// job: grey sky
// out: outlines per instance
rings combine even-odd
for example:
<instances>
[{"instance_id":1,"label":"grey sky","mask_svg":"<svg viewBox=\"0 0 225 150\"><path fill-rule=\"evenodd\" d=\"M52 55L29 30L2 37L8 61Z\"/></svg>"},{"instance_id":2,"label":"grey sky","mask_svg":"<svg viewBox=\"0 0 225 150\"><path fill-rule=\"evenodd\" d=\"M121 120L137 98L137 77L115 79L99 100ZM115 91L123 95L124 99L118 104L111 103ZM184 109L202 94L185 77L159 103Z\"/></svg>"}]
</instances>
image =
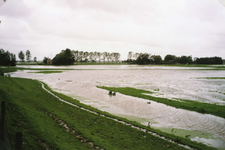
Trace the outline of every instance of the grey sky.
<instances>
[{"instance_id":1,"label":"grey sky","mask_svg":"<svg viewBox=\"0 0 225 150\"><path fill-rule=\"evenodd\" d=\"M225 59L225 7L221 4L225 4L225 0L130 0L39 0L8 0L5 4L0 7L0 18L1 22L0 29L0 47L18 55L19 51L31 50L32 58L35 56L40 60L45 56L53 58L58 53L65 48L69 48L73 50L109 52L118 52L122 54L121 59L127 59L127 55L129 51L138 52L145 52L162 56L163 57L167 54L173 54L177 56L186 55L191 55L194 57L200 57L219 56Z\"/></svg>"}]
</instances>

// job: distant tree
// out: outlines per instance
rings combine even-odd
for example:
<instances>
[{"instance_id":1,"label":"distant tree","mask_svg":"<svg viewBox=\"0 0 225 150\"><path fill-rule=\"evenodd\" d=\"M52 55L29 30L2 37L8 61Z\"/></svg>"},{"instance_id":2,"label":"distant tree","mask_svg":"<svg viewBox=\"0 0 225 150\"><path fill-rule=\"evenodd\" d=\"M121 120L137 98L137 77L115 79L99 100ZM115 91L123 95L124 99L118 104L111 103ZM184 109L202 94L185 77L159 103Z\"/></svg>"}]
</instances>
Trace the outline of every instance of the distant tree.
<instances>
[{"instance_id":1,"label":"distant tree","mask_svg":"<svg viewBox=\"0 0 225 150\"><path fill-rule=\"evenodd\" d=\"M99 60L99 64L101 59L102 53L101 52L97 52L97 59Z\"/></svg>"},{"instance_id":2,"label":"distant tree","mask_svg":"<svg viewBox=\"0 0 225 150\"><path fill-rule=\"evenodd\" d=\"M23 62L24 62L25 56L23 52L24 51L20 51L18 55L19 59Z\"/></svg>"},{"instance_id":3,"label":"distant tree","mask_svg":"<svg viewBox=\"0 0 225 150\"><path fill-rule=\"evenodd\" d=\"M83 51L79 51L79 61L82 62L83 58L84 51L83 53Z\"/></svg>"},{"instance_id":4,"label":"distant tree","mask_svg":"<svg viewBox=\"0 0 225 150\"><path fill-rule=\"evenodd\" d=\"M74 56L71 50L67 48L66 50L63 50L53 58L52 63L54 65L72 65L75 61Z\"/></svg>"},{"instance_id":5,"label":"distant tree","mask_svg":"<svg viewBox=\"0 0 225 150\"><path fill-rule=\"evenodd\" d=\"M120 58L120 53L114 53L115 60L117 63Z\"/></svg>"},{"instance_id":6,"label":"distant tree","mask_svg":"<svg viewBox=\"0 0 225 150\"><path fill-rule=\"evenodd\" d=\"M74 51L73 49L72 53L74 57L75 62L78 62L79 56L79 51L78 50Z\"/></svg>"},{"instance_id":7,"label":"distant tree","mask_svg":"<svg viewBox=\"0 0 225 150\"><path fill-rule=\"evenodd\" d=\"M111 59L111 55L108 51L106 54L106 58L107 58L109 64L110 57Z\"/></svg>"},{"instance_id":8,"label":"distant tree","mask_svg":"<svg viewBox=\"0 0 225 150\"><path fill-rule=\"evenodd\" d=\"M90 62L93 62L94 58L94 53L92 52L89 53L89 58Z\"/></svg>"},{"instance_id":9,"label":"distant tree","mask_svg":"<svg viewBox=\"0 0 225 150\"><path fill-rule=\"evenodd\" d=\"M8 51L5 52L3 49L0 49L0 65L7 66L16 66L16 58L15 54L11 53Z\"/></svg>"},{"instance_id":10,"label":"distant tree","mask_svg":"<svg viewBox=\"0 0 225 150\"><path fill-rule=\"evenodd\" d=\"M131 50L128 54L128 58L127 61L131 61L131 60L133 56L133 52Z\"/></svg>"},{"instance_id":11,"label":"distant tree","mask_svg":"<svg viewBox=\"0 0 225 150\"><path fill-rule=\"evenodd\" d=\"M50 58L48 57L44 57L43 62L44 64L48 64L47 63Z\"/></svg>"},{"instance_id":12,"label":"distant tree","mask_svg":"<svg viewBox=\"0 0 225 150\"><path fill-rule=\"evenodd\" d=\"M150 59L150 54L146 53L142 54L142 52L137 59L136 62L136 63L141 65L142 64L149 64L153 63L152 59Z\"/></svg>"},{"instance_id":13,"label":"distant tree","mask_svg":"<svg viewBox=\"0 0 225 150\"><path fill-rule=\"evenodd\" d=\"M37 62L37 57L35 57L33 58L34 62Z\"/></svg>"},{"instance_id":14,"label":"distant tree","mask_svg":"<svg viewBox=\"0 0 225 150\"><path fill-rule=\"evenodd\" d=\"M93 53L93 58L95 63L97 58L98 57L97 53L99 52L96 51Z\"/></svg>"},{"instance_id":15,"label":"distant tree","mask_svg":"<svg viewBox=\"0 0 225 150\"><path fill-rule=\"evenodd\" d=\"M88 59L89 53L88 52L84 52L83 56L85 60L86 63L88 61L87 57Z\"/></svg>"},{"instance_id":16,"label":"distant tree","mask_svg":"<svg viewBox=\"0 0 225 150\"><path fill-rule=\"evenodd\" d=\"M193 63L192 56L182 56L178 59L180 60L177 60L178 63L185 64L192 64Z\"/></svg>"},{"instance_id":17,"label":"distant tree","mask_svg":"<svg viewBox=\"0 0 225 150\"><path fill-rule=\"evenodd\" d=\"M214 56L216 57L211 57L197 58L196 59L194 63L197 64L223 64L223 61L221 57L218 57Z\"/></svg>"},{"instance_id":18,"label":"distant tree","mask_svg":"<svg viewBox=\"0 0 225 150\"><path fill-rule=\"evenodd\" d=\"M31 59L31 54L29 50L27 50L26 53L26 60L29 62Z\"/></svg>"},{"instance_id":19,"label":"distant tree","mask_svg":"<svg viewBox=\"0 0 225 150\"><path fill-rule=\"evenodd\" d=\"M113 60L115 59L115 53L111 53L109 58L112 62L113 64Z\"/></svg>"},{"instance_id":20,"label":"distant tree","mask_svg":"<svg viewBox=\"0 0 225 150\"><path fill-rule=\"evenodd\" d=\"M176 56L175 55L171 55L169 54L165 56L164 61L165 64L172 64L176 63Z\"/></svg>"},{"instance_id":21,"label":"distant tree","mask_svg":"<svg viewBox=\"0 0 225 150\"><path fill-rule=\"evenodd\" d=\"M102 55L104 62L105 64L105 60L107 57L107 52L103 52Z\"/></svg>"},{"instance_id":22,"label":"distant tree","mask_svg":"<svg viewBox=\"0 0 225 150\"><path fill-rule=\"evenodd\" d=\"M139 57L140 53L135 53L133 56L135 60Z\"/></svg>"},{"instance_id":23,"label":"distant tree","mask_svg":"<svg viewBox=\"0 0 225 150\"><path fill-rule=\"evenodd\" d=\"M163 63L162 59L160 55L152 55L151 57L154 64L162 64Z\"/></svg>"}]
</instances>

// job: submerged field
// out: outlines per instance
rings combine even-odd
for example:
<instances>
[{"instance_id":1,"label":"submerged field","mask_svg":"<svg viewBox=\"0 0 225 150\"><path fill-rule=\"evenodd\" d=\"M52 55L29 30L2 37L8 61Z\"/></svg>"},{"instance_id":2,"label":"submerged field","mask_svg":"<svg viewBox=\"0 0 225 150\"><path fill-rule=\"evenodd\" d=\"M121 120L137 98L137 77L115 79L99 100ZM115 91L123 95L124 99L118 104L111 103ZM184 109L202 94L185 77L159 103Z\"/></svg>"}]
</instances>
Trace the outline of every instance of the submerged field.
<instances>
[{"instance_id":1,"label":"submerged field","mask_svg":"<svg viewBox=\"0 0 225 150\"><path fill-rule=\"evenodd\" d=\"M9 131L13 136L18 131L23 132L23 149L61 149L65 150L76 149L146 149L186 149L175 144L171 143L147 133L138 130L118 122L88 112L79 108L73 107L65 103L63 103L42 89L41 84L37 81L33 80L3 77L0 76L0 101L6 101L6 123ZM188 144L199 149L212 149L205 146L194 143L187 139L177 138L174 136L170 137L179 142ZM79 104L76 100L70 99L72 102ZM69 100L68 97L60 95L62 97ZM13 139L12 146L13 144L15 139Z\"/></svg>"},{"instance_id":2,"label":"submerged field","mask_svg":"<svg viewBox=\"0 0 225 150\"><path fill-rule=\"evenodd\" d=\"M210 114L224 118L225 118L225 106L223 105L218 105L207 103L203 103L195 101L188 100L182 99L173 100L165 98L155 97L150 95L150 94L154 93L153 92L127 87L112 87L98 86L98 88L105 89L109 91L117 92L123 94L131 96L145 99L149 100L154 101L165 104L172 107L184 109L197 112L204 114ZM148 93L149 95L147 95Z\"/></svg>"},{"instance_id":3,"label":"submerged field","mask_svg":"<svg viewBox=\"0 0 225 150\"><path fill-rule=\"evenodd\" d=\"M88 105L117 116L126 118L130 120L137 121L146 127L150 121L152 129L158 129L164 132L180 136L184 138L187 137L194 141L202 142L208 145L221 149L225 148L225 122L223 110L225 100L224 89L225 91L224 67L218 66L177 67L175 66L127 66L129 65L115 66L111 65L107 66L64 66L59 67L25 66L21 70L11 74L12 77L18 77L36 79L40 80L48 84L53 90L67 95L80 101L80 103ZM116 96L109 96L107 90L100 89L95 86L115 87L118 89L123 89L130 88L135 90L128 90L127 93L117 92ZM136 96L138 90L144 90ZM44 73L39 73L39 68ZM44 72L51 71L47 74ZM150 99L151 104L148 103Z\"/></svg>"}]
</instances>

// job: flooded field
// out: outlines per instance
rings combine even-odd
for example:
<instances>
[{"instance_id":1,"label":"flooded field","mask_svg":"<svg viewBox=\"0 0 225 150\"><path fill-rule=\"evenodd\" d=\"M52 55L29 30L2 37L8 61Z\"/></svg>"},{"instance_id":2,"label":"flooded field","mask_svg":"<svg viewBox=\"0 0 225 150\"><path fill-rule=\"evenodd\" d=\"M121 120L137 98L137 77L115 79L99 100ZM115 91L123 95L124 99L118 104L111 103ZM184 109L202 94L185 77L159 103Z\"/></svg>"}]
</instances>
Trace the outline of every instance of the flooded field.
<instances>
[{"instance_id":1,"label":"flooded field","mask_svg":"<svg viewBox=\"0 0 225 150\"><path fill-rule=\"evenodd\" d=\"M225 149L225 119L211 115L203 114L175 108L151 101L151 104L147 104L147 100L124 95L118 93L114 96L110 97L108 91L95 87L98 86L123 87L130 87L148 90L154 92L153 96L169 98L173 100L181 99L185 99L207 103L225 105L225 79L205 79L202 77L225 77L225 71L214 70L211 68L207 68L179 67L147 66L126 65L90 66L82 66L57 67L49 66L21 66L19 67L46 68L65 68L76 69L74 70L65 70L61 73L44 74L42 73L33 73L37 71L19 71L12 74L11 77L18 77L36 79L40 80L46 83L54 90L65 94L78 100L83 103L122 117L139 122L146 125L151 122L153 127L169 133L178 135L184 137L190 135L191 140L202 142L215 147Z\"/></svg>"}]
</instances>

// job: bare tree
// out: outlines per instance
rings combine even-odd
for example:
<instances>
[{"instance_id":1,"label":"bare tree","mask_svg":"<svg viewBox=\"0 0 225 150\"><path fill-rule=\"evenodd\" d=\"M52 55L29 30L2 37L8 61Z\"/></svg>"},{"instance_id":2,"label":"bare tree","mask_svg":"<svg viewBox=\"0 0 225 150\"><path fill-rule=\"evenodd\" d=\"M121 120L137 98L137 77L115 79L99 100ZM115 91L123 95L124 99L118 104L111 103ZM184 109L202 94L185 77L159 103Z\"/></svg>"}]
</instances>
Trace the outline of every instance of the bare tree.
<instances>
[{"instance_id":1,"label":"bare tree","mask_svg":"<svg viewBox=\"0 0 225 150\"><path fill-rule=\"evenodd\" d=\"M93 60L94 53L92 52L89 53L89 59L91 63Z\"/></svg>"},{"instance_id":2,"label":"bare tree","mask_svg":"<svg viewBox=\"0 0 225 150\"><path fill-rule=\"evenodd\" d=\"M108 61L108 64L111 57L111 55L108 51L106 57Z\"/></svg>"},{"instance_id":3,"label":"bare tree","mask_svg":"<svg viewBox=\"0 0 225 150\"><path fill-rule=\"evenodd\" d=\"M107 52L103 52L102 55L104 62L105 64L105 60L107 57Z\"/></svg>"},{"instance_id":4,"label":"bare tree","mask_svg":"<svg viewBox=\"0 0 225 150\"><path fill-rule=\"evenodd\" d=\"M128 54L128 61L132 61L131 60L133 56L133 52L131 50Z\"/></svg>"},{"instance_id":5,"label":"bare tree","mask_svg":"<svg viewBox=\"0 0 225 150\"><path fill-rule=\"evenodd\" d=\"M88 59L87 58L89 54L87 51L85 52L84 52L83 56L86 62L87 62Z\"/></svg>"},{"instance_id":6,"label":"bare tree","mask_svg":"<svg viewBox=\"0 0 225 150\"><path fill-rule=\"evenodd\" d=\"M136 59L139 57L140 53L136 53L132 56Z\"/></svg>"},{"instance_id":7,"label":"bare tree","mask_svg":"<svg viewBox=\"0 0 225 150\"><path fill-rule=\"evenodd\" d=\"M79 51L79 59L81 63L82 61L84 52L83 51Z\"/></svg>"},{"instance_id":8,"label":"bare tree","mask_svg":"<svg viewBox=\"0 0 225 150\"><path fill-rule=\"evenodd\" d=\"M95 63L98 56L96 51L95 50L93 57L93 58L95 61Z\"/></svg>"},{"instance_id":9,"label":"bare tree","mask_svg":"<svg viewBox=\"0 0 225 150\"><path fill-rule=\"evenodd\" d=\"M97 57L99 61L99 65L100 63L100 62L102 54L99 52L97 52Z\"/></svg>"},{"instance_id":10,"label":"bare tree","mask_svg":"<svg viewBox=\"0 0 225 150\"><path fill-rule=\"evenodd\" d=\"M76 63L77 61L78 63L78 58L79 54L78 50L74 51L73 49L72 53L74 57Z\"/></svg>"},{"instance_id":11,"label":"bare tree","mask_svg":"<svg viewBox=\"0 0 225 150\"><path fill-rule=\"evenodd\" d=\"M120 53L114 53L114 55L116 63L117 63L120 57Z\"/></svg>"}]
</instances>

